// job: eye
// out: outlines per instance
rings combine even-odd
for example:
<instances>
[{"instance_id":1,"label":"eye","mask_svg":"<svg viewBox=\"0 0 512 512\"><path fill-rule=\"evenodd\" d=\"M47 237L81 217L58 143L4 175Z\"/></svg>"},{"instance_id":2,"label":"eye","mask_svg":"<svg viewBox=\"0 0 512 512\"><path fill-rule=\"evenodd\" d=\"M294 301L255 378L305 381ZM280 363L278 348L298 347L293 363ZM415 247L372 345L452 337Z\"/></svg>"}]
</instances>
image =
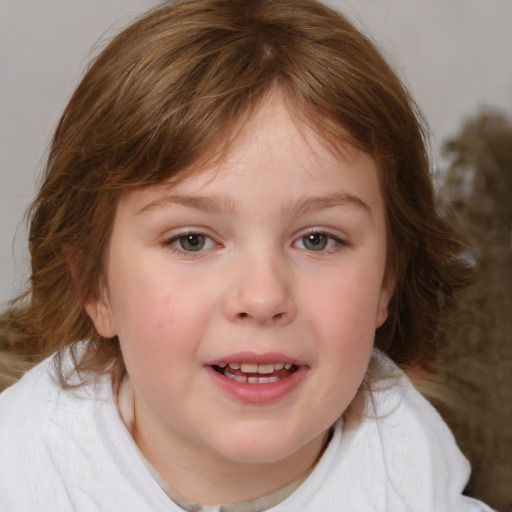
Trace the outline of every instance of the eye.
<instances>
[{"instance_id":1,"label":"eye","mask_svg":"<svg viewBox=\"0 0 512 512\"><path fill-rule=\"evenodd\" d=\"M338 245L345 245L344 241L335 236L321 232L310 232L299 238L295 244L298 248L317 252L335 249Z\"/></svg>"},{"instance_id":2,"label":"eye","mask_svg":"<svg viewBox=\"0 0 512 512\"><path fill-rule=\"evenodd\" d=\"M307 235L306 235L301 238L302 243L307 250L320 251L324 250L327 246L329 240L326 234L320 233L312 233Z\"/></svg>"},{"instance_id":3,"label":"eye","mask_svg":"<svg viewBox=\"0 0 512 512\"><path fill-rule=\"evenodd\" d=\"M187 252L197 252L215 247L216 244L213 239L200 233L192 232L189 233L181 234L170 239L164 242L164 245L179 250Z\"/></svg>"}]
</instances>

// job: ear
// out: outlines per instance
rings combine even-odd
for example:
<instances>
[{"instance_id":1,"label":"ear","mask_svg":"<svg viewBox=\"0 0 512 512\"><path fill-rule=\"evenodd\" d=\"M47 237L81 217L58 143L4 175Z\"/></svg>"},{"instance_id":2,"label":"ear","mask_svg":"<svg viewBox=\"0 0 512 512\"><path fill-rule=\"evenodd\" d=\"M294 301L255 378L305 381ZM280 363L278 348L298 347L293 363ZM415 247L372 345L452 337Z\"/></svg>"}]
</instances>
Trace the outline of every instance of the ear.
<instances>
[{"instance_id":1,"label":"ear","mask_svg":"<svg viewBox=\"0 0 512 512\"><path fill-rule=\"evenodd\" d=\"M383 281L381 288L377 305L376 317L375 322L375 329L376 329L382 326L386 320L388 316L388 306L391 299L394 293L395 288L395 284L394 279L386 276Z\"/></svg>"},{"instance_id":2,"label":"ear","mask_svg":"<svg viewBox=\"0 0 512 512\"><path fill-rule=\"evenodd\" d=\"M108 295L103 286L102 288L98 293L98 297L87 301L85 309L92 321L98 333L105 338L114 338L117 334L117 330L115 326L112 310L108 299Z\"/></svg>"},{"instance_id":3,"label":"ear","mask_svg":"<svg viewBox=\"0 0 512 512\"><path fill-rule=\"evenodd\" d=\"M98 286L98 291L93 298L87 299L85 306L85 310L93 323L98 333L105 338L111 338L117 336L117 331L114 324L112 312L108 298L107 288L101 282ZM68 263L72 281L79 294L83 286L81 272L81 267L80 263L81 257L80 251L70 245L63 248Z\"/></svg>"}]
</instances>

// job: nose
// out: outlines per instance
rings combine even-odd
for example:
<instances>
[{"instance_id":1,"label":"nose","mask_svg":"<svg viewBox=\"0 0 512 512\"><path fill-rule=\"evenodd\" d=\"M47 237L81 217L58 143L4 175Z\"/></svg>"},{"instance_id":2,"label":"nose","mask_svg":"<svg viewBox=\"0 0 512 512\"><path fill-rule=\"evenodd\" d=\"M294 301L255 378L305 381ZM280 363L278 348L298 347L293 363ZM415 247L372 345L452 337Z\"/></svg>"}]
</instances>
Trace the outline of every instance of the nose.
<instances>
[{"instance_id":1,"label":"nose","mask_svg":"<svg viewBox=\"0 0 512 512\"><path fill-rule=\"evenodd\" d=\"M292 271L284 261L280 261L278 257L259 256L252 258L240 258L240 262L231 266L230 287L224 302L224 313L231 322L240 323L252 323L262 325L277 325L282 326L292 322L296 315L296 305L292 295Z\"/></svg>"}]
</instances>

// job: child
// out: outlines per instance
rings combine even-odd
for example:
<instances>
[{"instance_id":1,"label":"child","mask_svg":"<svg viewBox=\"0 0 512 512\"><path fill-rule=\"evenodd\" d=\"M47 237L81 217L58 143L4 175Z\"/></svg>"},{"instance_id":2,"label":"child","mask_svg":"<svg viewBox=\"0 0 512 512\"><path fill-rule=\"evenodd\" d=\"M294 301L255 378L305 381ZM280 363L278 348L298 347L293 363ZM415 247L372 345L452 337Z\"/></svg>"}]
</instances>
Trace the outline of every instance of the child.
<instances>
[{"instance_id":1,"label":"child","mask_svg":"<svg viewBox=\"0 0 512 512\"><path fill-rule=\"evenodd\" d=\"M48 357L0 397L0 510L11 511L299 511L489 511L485 505L461 495L470 471L445 424L397 366L429 366L433 359L441 316L467 277L457 236L437 213L420 124L411 98L373 45L342 16L312 0L185 0L155 9L116 37L90 67L69 103L54 136L42 187L31 208L30 242L32 274L29 291L11 309L14 325L27 352Z\"/></svg>"}]
</instances>

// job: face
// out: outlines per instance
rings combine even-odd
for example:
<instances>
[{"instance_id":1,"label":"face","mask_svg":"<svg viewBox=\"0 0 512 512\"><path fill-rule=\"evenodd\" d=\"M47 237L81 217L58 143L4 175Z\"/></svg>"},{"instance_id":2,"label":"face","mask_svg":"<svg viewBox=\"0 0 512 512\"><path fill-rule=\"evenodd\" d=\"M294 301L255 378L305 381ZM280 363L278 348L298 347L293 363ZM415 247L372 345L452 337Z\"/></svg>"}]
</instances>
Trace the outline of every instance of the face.
<instances>
[{"instance_id":1,"label":"face","mask_svg":"<svg viewBox=\"0 0 512 512\"><path fill-rule=\"evenodd\" d=\"M164 451L234 463L255 462L285 464L307 452L315 458L327 430L346 409L360 386L372 351L375 329L385 321L390 292L385 282L386 234L384 209L375 161L352 147L343 158L335 156L304 126L299 130L282 102L273 98L252 117L223 161L196 173L173 186L163 184L126 194L118 206L108 253L106 285L102 297L86 307L101 335L118 336L128 373L135 391L136 436L150 453L152 442Z\"/></svg>"}]
</instances>

